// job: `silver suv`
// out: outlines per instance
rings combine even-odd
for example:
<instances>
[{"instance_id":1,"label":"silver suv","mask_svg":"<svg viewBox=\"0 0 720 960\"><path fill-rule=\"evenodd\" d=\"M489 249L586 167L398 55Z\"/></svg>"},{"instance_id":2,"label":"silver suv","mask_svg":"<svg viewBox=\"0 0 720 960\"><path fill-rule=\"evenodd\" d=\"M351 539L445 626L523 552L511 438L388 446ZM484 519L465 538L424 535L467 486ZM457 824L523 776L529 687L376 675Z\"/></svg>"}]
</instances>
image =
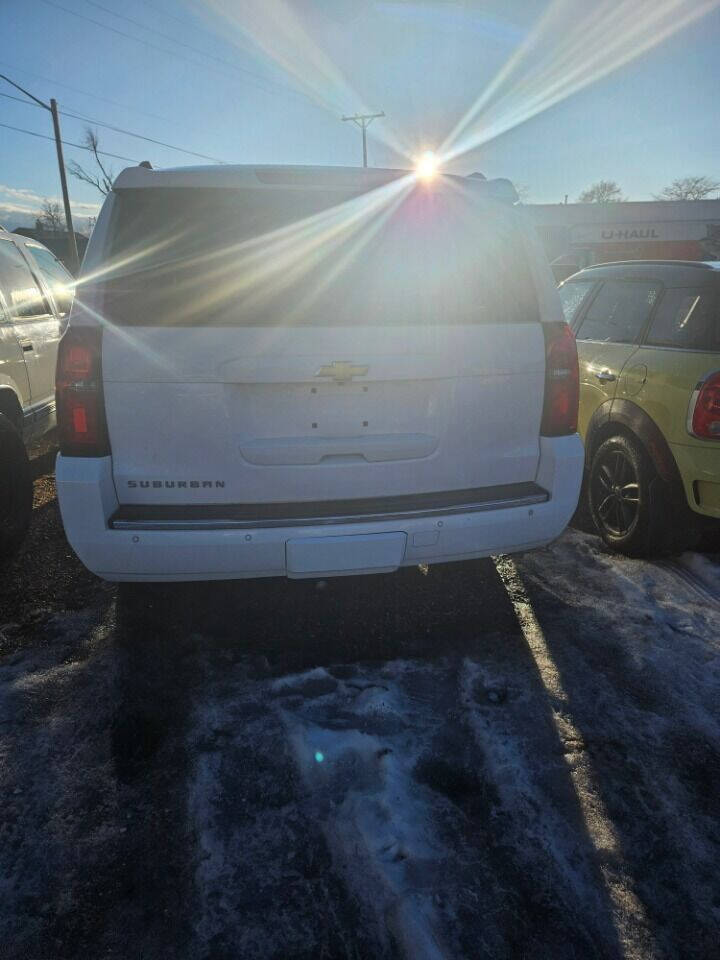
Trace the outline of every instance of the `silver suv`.
<instances>
[{"instance_id":1,"label":"silver suv","mask_svg":"<svg viewBox=\"0 0 720 960\"><path fill-rule=\"evenodd\" d=\"M73 295L73 278L52 252L38 242L0 228L0 558L9 557L20 545L29 524L32 507L32 488L26 446L47 433L55 426L55 369L58 344L70 309Z\"/></svg>"}]
</instances>

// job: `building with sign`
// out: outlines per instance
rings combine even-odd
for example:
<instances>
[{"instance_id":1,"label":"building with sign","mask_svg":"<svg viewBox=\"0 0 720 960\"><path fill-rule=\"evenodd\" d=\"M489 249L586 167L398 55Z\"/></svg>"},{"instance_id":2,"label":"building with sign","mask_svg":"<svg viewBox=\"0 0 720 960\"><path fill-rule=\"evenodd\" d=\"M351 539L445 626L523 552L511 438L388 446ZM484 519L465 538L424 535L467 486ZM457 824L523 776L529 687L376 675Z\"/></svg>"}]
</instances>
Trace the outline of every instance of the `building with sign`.
<instances>
[{"instance_id":1,"label":"building with sign","mask_svg":"<svg viewBox=\"0 0 720 960\"><path fill-rule=\"evenodd\" d=\"M550 260L557 267L556 274L570 272L593 263L635 259L720 260L720 199L697 201L620 202L601 204L529 204L525 209L533 221Z\"/></svg>"}]
</instances>

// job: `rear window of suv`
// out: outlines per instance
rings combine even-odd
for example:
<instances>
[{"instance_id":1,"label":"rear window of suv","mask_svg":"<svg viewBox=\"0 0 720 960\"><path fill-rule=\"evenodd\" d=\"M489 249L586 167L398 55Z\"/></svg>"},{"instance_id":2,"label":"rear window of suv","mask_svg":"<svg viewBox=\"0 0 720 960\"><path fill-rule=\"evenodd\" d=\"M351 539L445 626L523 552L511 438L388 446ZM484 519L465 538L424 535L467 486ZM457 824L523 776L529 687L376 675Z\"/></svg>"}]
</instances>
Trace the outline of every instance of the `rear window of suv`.
<instances>
[{"instance_id":1,"label":"rear window of suv","mask_svg":"<svg viewBox=\"0 0 720 960\"><path fill-rule=\"evenodd\" d=\"M659 303L646 339L647 344L653 345L700 350L711 352L720 351L720 299L716 291L709 287L694 288L688 287L666 289Z\"/></svg>"},{"instance_id":2,"label":"rear window of suv","mask_svg":"<svg viewBox=\"0 0 720 960\"><path fill-rule=\"evenodd\" d=\"M466 195L462 187L428 190L421 187L403 191L395 182L365 194L340 194L323 189L227 189L147 188L117 192L110 228L108 262L99 284L104 290L104 311L113 322L124 325L368 325L509 323L539 320L537 297L515 215Z\"/></svg>"}]
</instances>

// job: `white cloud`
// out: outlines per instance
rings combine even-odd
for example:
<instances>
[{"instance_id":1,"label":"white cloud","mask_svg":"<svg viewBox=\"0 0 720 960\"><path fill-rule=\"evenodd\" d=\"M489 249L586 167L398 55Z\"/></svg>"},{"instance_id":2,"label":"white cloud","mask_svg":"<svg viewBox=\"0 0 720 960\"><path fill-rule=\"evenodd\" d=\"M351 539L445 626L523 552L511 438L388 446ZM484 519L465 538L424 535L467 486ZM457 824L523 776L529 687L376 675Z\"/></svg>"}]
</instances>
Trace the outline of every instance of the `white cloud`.
<instances>
[{"instance_id":1,"label":"white cloud","mask_svg":"<svg viewBox=\"0 0 720 960\"><path fill-rule=\"evenodd\" d=\"M27 206L4 201L0 200L0 211L4 213L32 213L36 208L31 208Z\"/></svg>"},{"instance_id":2,"label":"white cloud","mask_svg":"<svg viewBox=\"0 0 720 960\"><path fill-rule=\"evenodd\" d=\"M37 201L41 200L38 194L27 188L16 188L10 187L4 184L0 184L0 194L16 198Z\"/></svg>"},{"instance_id":3,"label":"white cloud","mask_svg":"<svg viewBox=\"0 0 720 960\"><path fill-rule=\"evenodd\" d=\"M0 183L0 222L7 226L25 226L34 224L35 217L39 214L42 204L46 199L63 205L61 198L54 196L46 197L39 194L30 188L14 187ZM71 201L71 211L75 217L84 218L97 215L101 206L99 203ZM7 219L13 219L17 222L8 225Z\"/></svg>"}]
</instances>

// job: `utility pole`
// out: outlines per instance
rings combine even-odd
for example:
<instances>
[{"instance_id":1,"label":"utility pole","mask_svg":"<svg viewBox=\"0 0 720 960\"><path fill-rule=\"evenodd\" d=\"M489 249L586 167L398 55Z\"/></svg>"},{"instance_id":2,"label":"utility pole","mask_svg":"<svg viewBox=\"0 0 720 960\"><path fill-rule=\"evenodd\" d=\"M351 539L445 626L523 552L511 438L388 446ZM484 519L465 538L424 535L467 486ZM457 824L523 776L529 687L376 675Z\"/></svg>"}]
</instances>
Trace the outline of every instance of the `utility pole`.
<instances>
[{"instance_id":1,"label":"utility pole","mask_svg":"<svg viewBox=\"0 0 720 960\"><path fill-rule=\"evenodd\" d=\"M1 73L0 77L27 96L36 103L51 113L52 117L60 177L69 247L70 270L75 276L79 271L79 259L75 234L73 227L63 154L57 104L56 99L50 99L50 105L39 99Z\"/></svg>"},{"instance_id":2,"label":"utility pole","mask_svg":"<svg viewBox=\"0 0 720 960\"><path fill-rule=\"evenodd\" d=\"M70 246L70 255L73 262L73 271L76 275L79 271L79 258L73 225L66 176L59 122L56 99L50 99L50 105L54 130L64 207Z\"/></svg>"},{"instance_id":3,"label":"utility pole","mask_svg":"<svg viewBox=\"0 0 720 960\"><path fill-rule=\"evenodd\" d=\"M343 122L350 121L355 123L362 131L363 167L367 169L367 138L366 134L367 128L374 119L385 117L384 111L376 114L366 115L362 115L344 116L341 118Z\"/></svg>"}]
</instances>

